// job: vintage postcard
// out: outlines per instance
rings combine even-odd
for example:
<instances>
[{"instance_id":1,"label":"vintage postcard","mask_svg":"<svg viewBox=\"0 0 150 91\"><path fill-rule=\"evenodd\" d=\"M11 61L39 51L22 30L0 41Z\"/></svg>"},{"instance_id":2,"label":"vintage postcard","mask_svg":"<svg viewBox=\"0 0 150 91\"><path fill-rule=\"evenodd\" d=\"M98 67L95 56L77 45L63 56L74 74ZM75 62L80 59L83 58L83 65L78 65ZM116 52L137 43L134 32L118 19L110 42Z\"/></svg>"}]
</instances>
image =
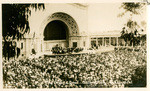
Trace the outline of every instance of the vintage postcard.
<instances>
[{"instance_id":1,"label":"vintage postcard","mask_svg":"<svg viewBox=\"0 0 150 91\"><path fill-rule=\"evenodd\" d=\"M145 0L138 2L103 2L99 3L93 2L76 2L70 3L64 2L65 3L36 2L22 3L13 2L1 3L1 7L2 29L2 62L1 73L2 83L1 85L2 89L36 89L69 88L148 88L147 73L147 25L148 20L147 13L147 7L149 1Z\"/></svg>"}]
</instances>

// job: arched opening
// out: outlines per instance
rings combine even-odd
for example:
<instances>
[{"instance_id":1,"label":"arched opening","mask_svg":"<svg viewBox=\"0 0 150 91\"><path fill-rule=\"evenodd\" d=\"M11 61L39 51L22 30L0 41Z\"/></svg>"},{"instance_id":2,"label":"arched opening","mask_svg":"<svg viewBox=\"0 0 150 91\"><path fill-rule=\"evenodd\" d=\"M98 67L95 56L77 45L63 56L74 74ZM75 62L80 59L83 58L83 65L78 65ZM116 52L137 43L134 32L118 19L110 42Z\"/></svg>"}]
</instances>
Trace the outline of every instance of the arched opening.
<instances>
[{"instance_id":1,"label":"arched opening","mask_svg":"<svg viewBox=\"0 0 150 91\"><path fill-rule=\"evenodd\" d=\"M45 28L41 28L44 30L43 33L43 38L44 36L43 40L44 44L43 45L43 51L46 52L50 52L52 48L58 44L59 45L62 47L71 47L78 46L79 39L78 34L79 36L79 31L78 26L75 20L69 15L65 13L59 12L57 12L53 14L49 17L47 19L43 26ZM45 25L46 24L48 25Z\"/></svg>"},{"instance_id":2,"label":"arched opening","mask_svg":"<svg viewBox=\"0 0 150 91\"><path fill-rule=\"evenodd\" d=\"M46 47L44 47L46 51L51 51L52 47L56 46L57 44L63 47L68 47L69 45L69 31L68 27L63 21L59 20L54 20L50 22L49 22L45 28L44 31L44 44L45 42L44 46Z\"/></svg>"},{"instance_id":3,"label":"arched opening","mask_svg":"<svg viewBox=\"0 0 150 91\"><path fill-rule=\"evenodd\" d=\"M50 24L49 22L45 28L44 33L44 40L47 40L45 41L50 40L67 40L68 38L68 29L67 25L63 22L59 20L53 20L55 21L51 21Z\"/></svg>"}]
</instances>

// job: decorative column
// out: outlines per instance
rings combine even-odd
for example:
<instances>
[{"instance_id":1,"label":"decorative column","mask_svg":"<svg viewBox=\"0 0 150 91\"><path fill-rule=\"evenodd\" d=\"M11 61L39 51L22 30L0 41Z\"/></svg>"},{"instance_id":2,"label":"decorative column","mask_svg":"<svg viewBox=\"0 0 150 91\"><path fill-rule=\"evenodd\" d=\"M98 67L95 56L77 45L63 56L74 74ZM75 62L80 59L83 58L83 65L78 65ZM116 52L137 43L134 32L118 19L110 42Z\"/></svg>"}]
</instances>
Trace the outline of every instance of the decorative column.
<instances>
[{"instance_id":1,"label":"decorative column","mask_svg":"<svg viewBox=\"0 0 150 91\"><path fill-rule=\"evenodd\" d=\"M111 46L111 37L109 37L109 46Z\"/></svg>"},{"instance_id":2,"label":"decorative column","mask_svg":"<svg viewBox=\"0 0 150 91\"><path fill-rule=\"evenodd\" d=\"M118 36L117 39L117 45L115 46L118 46Z\"/></svg>"},{"instance_id":3,"label":"decorative column","mask_svg":"<svg viewBox=\"0 0 150 91\"><path fill-rule=\"evenodd\" d=\"M35 50L37 55L40 56L42 55L42 51L41 47L42 49L42 44L43 36L40 34L36 34L34 44L35 46Z\"/></svg>"},{"instance_id":4,"label":"decorative column","mask_svg":"<svg viewBox=\"0 0 150 91\"><path fill-rule=\"evenodd\" d=\"M104 36L102 39L102 46L104 46Z\"/></svg>"},{"instance_id":5,"label":"decorative column","mask_svg":"<svg viewBox=\"0 0 150 91\"><path fill-rule=\"evenodd\" d=\"M32 51L31 50L33 46L32 45L32 39L31 34L27 34L29 35L25 35L25 45L24 43L25 47L25 52L24 53L25 57L29 57L31 55Z\"/></svg>"},{"instance_id":6,"label":"decorative column","mask_svg":"<svg viewBox=\"0 0 150 91\"><path fill-rule=\"evenodd\" d=\"M41 39L42 47L42 51L44 54L45 50L45 45L44 41L44 37L43 35Z\"/></svg>"},{"instance_id":7,"label":"decorative column","mask_svg":"<svg viewBox=\"0 0 150 91\"><path fill-rule=\"evenodd\" d=\"M87 48L91 48L91 38L92 37L88 36L88 39L87 46L88 44Z\"/></svg>"},{"instance_id":8,"label":"decorative column","mask_svg":"<svg viewBox=\"0 0 150 91\"><path fill-rule=\"evenodd\" d=\"M69 46L71 49L72 46L71 37L69 37Z\"/></svg>"},{"instance_id":9,"label":"decorative column","mask_svg":"<svg viewBox=\"0 0 150 91\"><path fill-rule=\"evenodd\" d=\"M98 46L98 38L96 38L96 46Z\"/></svg>"}]
</instances>

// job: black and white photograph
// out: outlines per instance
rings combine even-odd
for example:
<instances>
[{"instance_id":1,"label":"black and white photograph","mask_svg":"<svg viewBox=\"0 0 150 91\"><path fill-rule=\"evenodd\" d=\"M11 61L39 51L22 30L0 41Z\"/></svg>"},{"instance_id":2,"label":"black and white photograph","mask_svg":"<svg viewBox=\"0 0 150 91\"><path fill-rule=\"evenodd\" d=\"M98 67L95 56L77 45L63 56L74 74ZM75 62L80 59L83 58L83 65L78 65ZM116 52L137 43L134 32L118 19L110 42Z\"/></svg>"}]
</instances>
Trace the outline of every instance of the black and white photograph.
<instances>
[{"instance_id":1,"label":"black and white photograph","mask_svg":"<svg viewBox=\"0 0 150 91\"><path fill-rule=\"evenodd\" d=\"M1 3L2 17L2 71L3 89L41 89L48 88L46 89L59 88L147 88L147 6L147 2L127 2L107 3L102 3Z\"/></svg>"}]
</instances>

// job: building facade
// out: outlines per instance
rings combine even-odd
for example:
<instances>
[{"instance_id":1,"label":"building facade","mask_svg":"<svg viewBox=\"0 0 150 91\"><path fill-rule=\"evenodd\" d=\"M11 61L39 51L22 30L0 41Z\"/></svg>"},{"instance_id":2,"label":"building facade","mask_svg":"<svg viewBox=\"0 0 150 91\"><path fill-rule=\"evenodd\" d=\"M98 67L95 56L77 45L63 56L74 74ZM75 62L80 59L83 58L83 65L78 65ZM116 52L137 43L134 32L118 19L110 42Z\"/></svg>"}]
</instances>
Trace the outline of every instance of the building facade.
<instances>
[{"instance_id":1,"label":"building facade","mask_svg":"<svg viewBox=\"0 0 150 91\"><path fill-rule=\"evenodd\" d=\"M63 47L77 47L87 49L92 47L109 46L124 46L125 44L124 40L120 37L121 35L121 30L110 31L109 32L108 27L113 29L113 27L122 27L120 23L118 26L118 20L117 22L116 20L117 24L111 25L110 26L109 22L112 24L115 22L111 22L111 19L105 16L103 13L107 14L104 10L101 14L101 12L99 12L99 8L96 8L98 10L91 10L95 8L92 8L87 4L71 3L53 3L49 4L45 4L45 9L43 10L35 10L31 8L31 16L29 16L29 20L30 32L26 34L22 40L18 41L17 46L22 49L21 50L21 54L26 57L30 56L32 52L32 49L34 49L37 55L42 55L45 53L50 53L53 47L57 45L59 45ZM92 30L94 32L95 28L99 33L90 34ZM113 17L115 20L118 19L117 16L117 12ZM100 28L103 26L98 26L99 24L104 25L102 29ZM119 4L117 4L116 9L118 9ZM92 20L93 23L88 23ZM106 23L108 20L108 26ZM95 26L91 28L92 25L94 25ZM101 18L99 15L101 15L102 14ZM103 20L104 21L99 21L99 20ZM104 7L102 3L101 5ZM105 18L106 20L104 23ZM102 19L97 19L100 18ZM98 25L97 23L98 20ZM103 31L102 33L101 30Z\"/></svg>"},{"instance_id":2,"label":"building facade","mask_svg":"<svg viewBox=\"0 0 150 91\"><path fill-rule=\"evenodd\" d=\"M20 49L21 47L21 53L27 57L31 55L32 49L34 49L35 50L37 54L41 55L46 52L50 52L52 48L53 47L57 44L61 45L63 47L76 47L89 48L90 46L90 37L88 34L88 18L87 14L88 14L87 8L88 10L88 5L82 4L45 4L45 9L43 10L39 10L35 11L33 8L32 11L30 18L29 16L30 33L28 33L26 34L24 39L18 42L17 45Z\"/></svg>"},{"instance_id":3,"label":"building facade","mask_svg":"<svg viewBox=\"0 0 150 91\"><path fill-rule=\"evenodd\" d=\"M17 45L21 50L21 55L27 57L28 57L32 54L32 50L34 49L37 55L50 54L53 47L57 45L59 45L62 47L71 47L69 48L75 47L87 49L92 48L94 48L99 49L96 47L106 46L104 47L111 46L125 46L125 41L120 37L122 28L124 27L128 16L125 18L118 18L117 16L120 12L121 11L119 7L120 7L121 3L115 3L110 4L106 3L96 4L90 3L92 4L71 3L47 3L43 5L45 5L45 9L42 10L30 8L31 10L31 14L28 19L30 28L30 32L25 34L23 39L17 41ZM142 29L146 30L146 23L144 23L145 19L141 14L138 19Z\"/></svg>"}]
</instances>

